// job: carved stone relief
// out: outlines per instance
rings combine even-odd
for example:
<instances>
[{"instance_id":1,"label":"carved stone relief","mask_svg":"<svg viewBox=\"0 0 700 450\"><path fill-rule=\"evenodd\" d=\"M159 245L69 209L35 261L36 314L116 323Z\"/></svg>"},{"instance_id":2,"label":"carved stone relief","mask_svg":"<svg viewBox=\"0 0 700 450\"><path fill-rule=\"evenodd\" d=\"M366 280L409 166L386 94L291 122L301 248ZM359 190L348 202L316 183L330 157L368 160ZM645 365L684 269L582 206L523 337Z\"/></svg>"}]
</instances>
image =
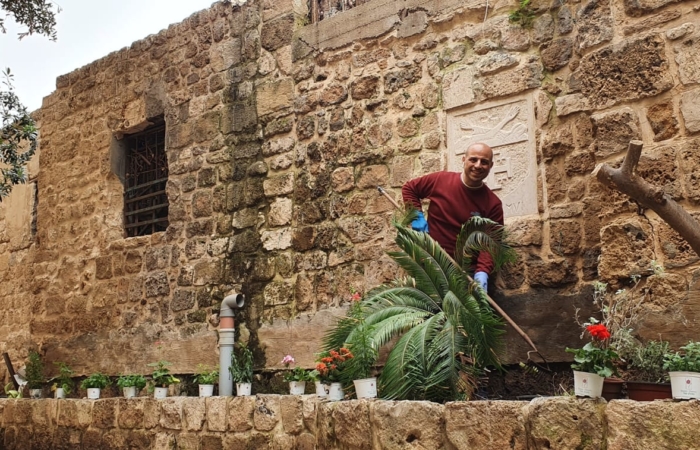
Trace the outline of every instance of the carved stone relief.
<instances>
[{"instance_id":1,"label":"carved stone relief","mask_svg":"<svg viewBox=\"0 0 700 450\"><path fill-rule=\"evenodd\" d=\"M503 202L505 217L514 217L537 213L537 168L534 144L534 113L532 97L528 96L499 102L483 103L475 107L458 108L447 112L447 131L448 171L461 171L463 166L462 157L470 144L480 142L488 144L494 151L494 166L485 182Z\"/></svg>"}]
</instances>

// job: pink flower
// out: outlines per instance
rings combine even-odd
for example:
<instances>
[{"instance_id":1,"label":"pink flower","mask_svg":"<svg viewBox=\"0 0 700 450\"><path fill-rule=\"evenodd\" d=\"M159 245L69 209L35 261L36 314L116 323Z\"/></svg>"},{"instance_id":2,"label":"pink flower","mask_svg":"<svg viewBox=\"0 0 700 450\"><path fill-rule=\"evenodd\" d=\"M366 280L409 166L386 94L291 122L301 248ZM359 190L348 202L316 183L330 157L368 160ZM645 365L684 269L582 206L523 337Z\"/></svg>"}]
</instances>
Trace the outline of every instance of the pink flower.
<instances>
[{"instance_id":1,"label":"pink flower","mask_svg":"<svg viewBox=\"0 0 700 450\"><path fill-rule=\"evenodd\" d=\"M351 301L359 301L361 298L361 294L358 292L354 292L351 297Z\"/></svg>"},{"instance_id":2,"label":"pink flower","mask_svg":"<svg viewBox=\"0 0 700 450\"><path fill-rule=\"evenodd\" d=\"M282 363L285 367L289 367L290 364L294 364L295 363L295 359L290 355L288 354L283 358Z\"/></svg>"}]
</instances>

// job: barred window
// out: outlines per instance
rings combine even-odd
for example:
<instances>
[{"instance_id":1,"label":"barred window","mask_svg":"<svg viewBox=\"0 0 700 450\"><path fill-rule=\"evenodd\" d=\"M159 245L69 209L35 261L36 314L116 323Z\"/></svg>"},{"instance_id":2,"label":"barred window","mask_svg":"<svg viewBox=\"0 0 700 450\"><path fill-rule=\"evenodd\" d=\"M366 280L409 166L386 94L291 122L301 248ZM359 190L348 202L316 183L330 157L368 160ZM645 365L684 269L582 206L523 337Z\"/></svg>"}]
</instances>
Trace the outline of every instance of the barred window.
<instances>
[{"instance_id":1,"label":"barred window","mask_svg":"<svg viewBox=\"0 0 700 450\"><path fill-rule=\"evenodd\" d=\"M142 132L124 137L126 146L124 180L124 220L127 237L148 235L161 231L165 231L168 225L168 209L169 205L166 193L166 186L168 178L168 169L167 156L165 150L165 123L161 120Z\"/></svg>"}]
</instances>

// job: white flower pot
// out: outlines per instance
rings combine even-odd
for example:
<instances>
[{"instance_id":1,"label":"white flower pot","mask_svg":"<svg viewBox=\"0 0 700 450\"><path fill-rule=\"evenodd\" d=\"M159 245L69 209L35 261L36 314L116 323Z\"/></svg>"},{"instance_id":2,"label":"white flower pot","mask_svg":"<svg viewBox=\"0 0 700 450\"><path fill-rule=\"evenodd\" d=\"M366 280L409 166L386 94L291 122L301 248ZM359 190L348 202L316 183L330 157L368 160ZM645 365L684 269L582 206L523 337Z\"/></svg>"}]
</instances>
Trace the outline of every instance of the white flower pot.
<instances>
[{"instance_id":1,"label":"white flower pot","mask_svg":"<svg viewBox=\"0 0 700 450\"><path fill-rule=\"evenodd\" d=\"M369 398L377 398L377 381L376 377L372 377L353 381L356 391L356 395L358 399Z\"/></svg>"},{"instance_id":2,"label":"white flower pot","mask_svg":"<svg viewBox=\"0 0 700 450\"><path fill-rule=\"evenodd\" d=\"M42 389L30 389L30 398L35 399L43 398L42 397Z\"/></svg>"},{"instance_id":3,"label":"white flower pot","mask_svg":"<svg viewBox=\"0 0 700 450\"><path fill-rule=\"evenodd\" d=\"M602 396L604 378L596 374L585 372L574 371L574 387L576 396L585 397L598 398Z\"/></svg>"},{"instance_id":4,"label":"white flower pot","mask_svg":"<svg viewBox=\"0 0 700 450\"><path fill-rule=\"evenodd\" d=\"M315 384L316 391L316 395L319 397L324 398L328 396L329 385L319 382L321 381L316 381Z\"/></svg>"},{"instance_id":5,"label":"white flower pot","mask_svg":"<svg viewBox=\"0 0 700 450\"><path fill-rule=\"evenodd\" d=\"M100 397L100 393L101 389L99 388L88 388L87 391L87 398L90 399L99 399Z\"/></svg>"},{"instance_id":6,"label":"white flower pot","mask_svg":"<svg viewBox=\"0 0 700 450\"><path fill-rule=\"evenodd\" d=\"M252 387L252 383L236 383L236 392L237 396L249 396L251 395Z\"/></svg>"},{"instance_id":7,"label":"white flower pot","mask_svg":"<svg viewBox=\"0 0 700 450\"><path fill-rule=\"evenodd\" d=\"M330 384L328 397L330 401L338 401L344 399L344 393L343 389L342 384L338 382L335 382Z\"/></svg>"},{"instance_id":8,"label":"white flower pot","mask_svg":"<svg viewBox=\"0 0 700 450\"><path fill-rule=\"evenodd\" d=\"M213 396L214 386L213 384L199 384L199 397L209 397Z\"/></svg>"},{"instance_id":9,"label":"white flower pot","mask_svg":"<svg viewBox=\"0 0 700 450\"><path fill-rule=\"evenodd\" d=\"M154 398L158 399L162 399L167 398L168 392L168 388L166 387L155 387L154 394Z\"/></svg>"},{"instance_id":10,"label":"white flower pot","mask_svg":"<svg viewBox=\"0 0 700 450\"><path fill-rule=\"evenodd\" d=\"M305 391L305 387L306 383L305 381L291 381L290 383L289 381L290 394L293 395L303 395Z\"/></svg>"},{"instance_id":11,"label":"white flower pot","mask_svg":"<svg viewBox=\"0 0 700 450\"><path fill-rule=\"evenodd\" d=\"M55 398L58 399L64 399L65 397L65 393L63 388L56 388L55 391Z\"/></svg>"},{"instance_id":12,"label":"white flower pot","mask_svg":"<svg viewBox=\"0 0 700 450\"><path fill-rule=\"evenodd\" d=\"M675 399L700 399L700 373L692 372L669 372L670 382L671 382L672 396Z\"/></svg>"},{"instance_id":13,"label":"white flower pot","mask_svg":"<svg viewBox=\"0 0 700 450\"><path fill-rule=\"evenodd\" d=\"M136 391L136 387L134 386L126 386L128 387L123 387L123 394L124 398L132 398L136 397L137 392Z\"/></svg>"}]
</instances>

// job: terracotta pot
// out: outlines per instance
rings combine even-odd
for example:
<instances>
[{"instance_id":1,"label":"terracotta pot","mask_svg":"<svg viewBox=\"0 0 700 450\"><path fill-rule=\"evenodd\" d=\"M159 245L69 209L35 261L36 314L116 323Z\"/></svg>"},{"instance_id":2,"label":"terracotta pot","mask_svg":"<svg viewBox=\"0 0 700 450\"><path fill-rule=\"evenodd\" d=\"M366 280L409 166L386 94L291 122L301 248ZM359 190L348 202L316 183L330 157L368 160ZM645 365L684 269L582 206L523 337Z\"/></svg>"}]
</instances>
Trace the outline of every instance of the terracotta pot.
<instances>
[{"instance_id":1,"label":"terracotta pot","mask_svg":"<svg viewBox=\"0 0 700 450\"><path fill-rule=\"evenodd\" d=\"M670 383L656 383L633 381L627 381L627 391L629 400L644 401L651 401L659 399L668 399L672 398L671 386Z\"/></svg>"},{"instance_id":2,"label":"terracotta pot","mask_svg":"<svg viewBox=\"0 0 700 450\"><path fill-rule=\"evenodd\" d=\"M624 380L617 378L605 378L603 386L602 396L606 401L610 401L616 399L623 399L622 391Z\"/></svg>"}]
</instances>

